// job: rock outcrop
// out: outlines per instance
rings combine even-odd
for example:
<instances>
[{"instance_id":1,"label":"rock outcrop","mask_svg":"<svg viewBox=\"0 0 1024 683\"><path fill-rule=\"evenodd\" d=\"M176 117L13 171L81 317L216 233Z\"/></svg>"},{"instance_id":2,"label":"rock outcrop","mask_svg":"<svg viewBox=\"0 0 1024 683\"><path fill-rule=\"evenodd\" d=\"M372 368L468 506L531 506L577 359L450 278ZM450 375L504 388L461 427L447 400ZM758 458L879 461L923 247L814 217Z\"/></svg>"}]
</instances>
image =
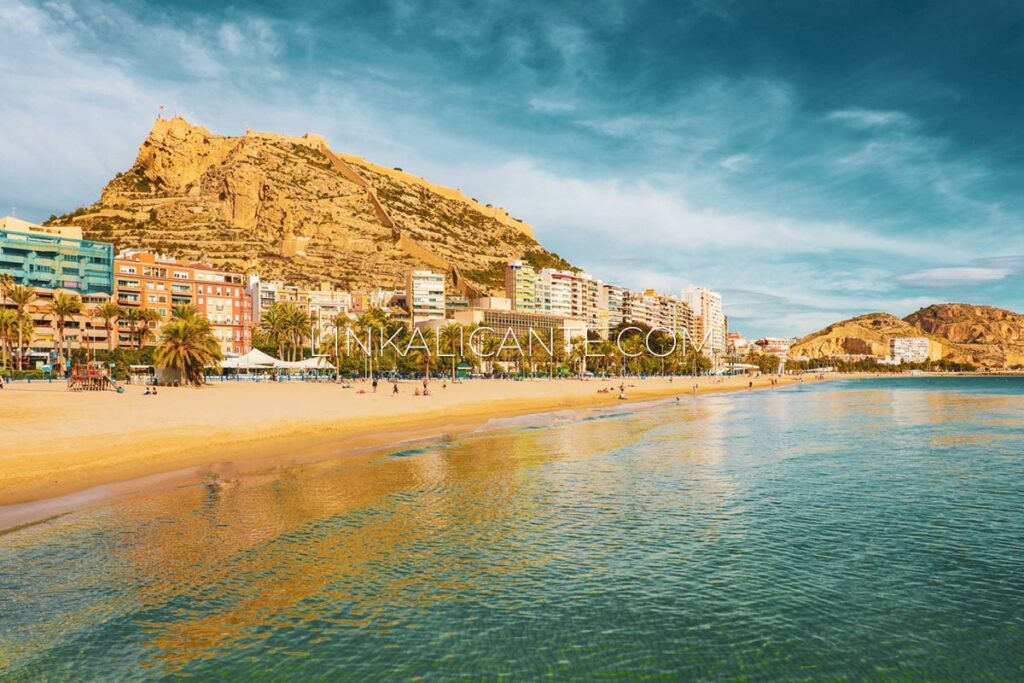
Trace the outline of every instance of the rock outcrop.
<instances>
[{"instance_id":1,"label":"rock outcrop","mask_svg":"<svg viewBox=\"0 0 1024 683\"><path fill-rule=\"evenodd\" d=\"M889 356L889 339L896 337L925 337L929 339L930 361L943 359L994 368L1011 367L1024 364L1024 315L1000 308L962 304L936 304L919 310L903 319L884 313L873 313L841 321L800 339L790 350L791 355L824 358L846 355Z\"/></svg>"},{"instance_id":2,"label":"rock outcrop","mask_svg":"<svg viewBox=\"0 0 1024 683\"><path fill-rule=\"evenodd\" d=\"M455 288L471 294L499 291L503 286L503 266L511 258L522 258L539 266L572 267L537 243L530 226L493 207L485 206L454 189L440 187L404 172L377 166L359 157L334 153L322 137L312 134L296 137L251 131L236 137L218 136L181 118L157 119L133 166L106 184L97 203L56 219L81 225L87 238L114 241L117 248L146 248L188 259L203 259L220 266L299 283L329 282L355 290L402 286L410 268L446 269Z\"/></svg>"},{"instance_id":3,"label":"rock outcrop","mask_svg":"<svg viewBox=\"0 0 1024 683\"><path fill-rule=\"evenodd\" d=\"M929 336L929 359L936 360L946 357L952 350L949 344L938 338L925 334L907 322L887 313L870 313L833 324L819 331L802 338L790 348L790 355L823 358L851 355L889 356L889 340L896 337L908 337Z\"/></svg>"},{"instance_id":4,"label":"rock outcrop","mask_svg":"<svg viewBox=\"0 0 1024 683\"><path fill-rule=\"evenodd\" d=\"M946 339L957 346L960 351L973 357L977 363L989 366L1011 366L1024 364L1024 315L996 307L956 303L931 305L915 312L905 318L907 322L926 332Z\"/></svg>"}]
</instances>

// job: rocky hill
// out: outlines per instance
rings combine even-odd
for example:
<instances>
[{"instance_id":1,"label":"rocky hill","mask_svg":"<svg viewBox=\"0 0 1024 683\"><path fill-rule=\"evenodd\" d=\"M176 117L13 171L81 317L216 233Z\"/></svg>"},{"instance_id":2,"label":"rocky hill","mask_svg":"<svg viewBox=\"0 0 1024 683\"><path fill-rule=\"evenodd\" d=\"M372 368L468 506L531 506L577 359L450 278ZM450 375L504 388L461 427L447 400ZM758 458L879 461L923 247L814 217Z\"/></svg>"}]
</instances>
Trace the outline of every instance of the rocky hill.
<instances>
[{"instance_id":1,"label":"rocky hill","mask_svg":"<svg viewBox=\"0 0 1024 683\"><path fill-rule=\"evenodd\" d=\"M1024 315L995 307L953 303L933 305L919 310L904 318L907 322L926 332L950 340L962 353L972 356L979 363L991 366L1024 364Z\"/></svg>"},{"instance_id":2,"label":"rocky hill","mask_svg":"<svg viewBox=\"0 0 1024 683\"><path fill-rule=\"evenodd\" d=\"M147 248L182 258L200 260L273 279L302 283L326 281L355 290L402 285L409 269L426 267L447 272L453 287L469 294L503 289L503 265L511 258L522 258L537 266L572 267L536 242L531 227L503 211L396 169L386 169L354 156L334 153L323 138L312 133L299 138L251 131L237 137L215 135L180 118L158 118L131 168L108 182L96 204L50 220L55 223L73 222L82 226L87 238L113 241L117 248Z\"/></svg>"},{"instance_id":3,"label":"rocky hill","mask_svg":"<svg viewBox=\"0 0 1024 683\"><path fill-rule=\"evenodd\" d=\"M953 351L950 344L940 338L924 334L917 328L907 322L887 313L870 313L835 323L819 331L801 338L790 350L790 355L801 355L813 358L823 358L845 355L864 355L889 356L889 340L894 337L915 336L930 336L930 359L935 360L943 358Z\"/></svg>"},{"instance_id":4,"label":"rocky hill","mask_svg":"<svg viewBox=\"0 0 1024 683\"><path fill-rule=\"evenodd\" d=\"M903 319L884 313L872 313L841 321L800 339L790 350L791 355L800 355L812 358L824 358L842 355L864 355L887 356L889 352L889 340L895 337L928 337L931 360L945 359L990 367L1007 367L1024 363L1024 316L1004 309L966 304L938 304L921 309Z\"/></svg>"}]
</instances>

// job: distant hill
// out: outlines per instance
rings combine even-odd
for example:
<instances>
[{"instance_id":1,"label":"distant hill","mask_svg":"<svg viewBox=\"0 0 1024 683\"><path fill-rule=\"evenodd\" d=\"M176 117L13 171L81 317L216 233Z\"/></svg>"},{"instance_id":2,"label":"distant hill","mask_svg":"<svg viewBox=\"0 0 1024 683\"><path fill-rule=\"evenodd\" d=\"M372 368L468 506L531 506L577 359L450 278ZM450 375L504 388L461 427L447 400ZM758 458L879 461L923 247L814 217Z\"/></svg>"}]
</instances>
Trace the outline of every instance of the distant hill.
<instances>
[{"instance_id":1,"label":"distant hill","mask_svg":"<svg viewBox=\"0 0 1024 683\"><path fill-rule=\"evenodd\" d=\"M972 357L979 363L991 366L1004 365L1009 366L1024 363L1024 315L1004 309L988 306L950 303L933 305L921 309L904 318L909 323L919 329L947 340L956 346L959 352Z\"/></svg>"},{"instance_id":2,"label":"distant hill","mask_svg":"<svg viewBox=\"0 0 1024 683\"><path fill-rule=\"evenodd\" d=\"M819 358L850 354L889 355L889 339L906 336L927 337L930 341L930 360L946 359L990 367L1003 367L1024 363L1024 316L1006 309L966 304L936 304L919 310L903 319L884 313L871 313L835 323L800 339L791 349L791 354Z\"/></svg>"},{"instance_id":3,"label":"distant hill","mask_svg":"<svg viewBox=\"0 0 1024 683\"><path fill-rule=\"evenodd\" d=\"M140 147L135 164L106 184L97 203L49 221L80 224L88 238L114 241L118 248L146 248L189 259L200 259L270 279L278 278L300 283L330 282L353 289L401 286L408 270L425 267L448 272L451 284L468 294L502 290L504 266L510 258L521 258L538 266L573 267L537 243L530 226L504 211L399 170L380 167L361 158L333 152L322 137L312 134L296 137L249 131L241 137L218 136L181 118L158 119Z\"/></svg>"},{"instance_id":4,"label":"distant hill","mask_svg":"<svg viewBox=\"0 0 1024 683\"><path fill-rule=\"evenodd\" d=\"M790 350L791 355L803 355L812 358L823 358L842 355L864 355L887 356L889 352L889 340L894 337L927 336L930 340L930 360L939 360L956 351L949 342L937 336L924 333L913 325L890 314L881 312L866 314L838 322L800 339Z\"/></svg>"}]
</instances>

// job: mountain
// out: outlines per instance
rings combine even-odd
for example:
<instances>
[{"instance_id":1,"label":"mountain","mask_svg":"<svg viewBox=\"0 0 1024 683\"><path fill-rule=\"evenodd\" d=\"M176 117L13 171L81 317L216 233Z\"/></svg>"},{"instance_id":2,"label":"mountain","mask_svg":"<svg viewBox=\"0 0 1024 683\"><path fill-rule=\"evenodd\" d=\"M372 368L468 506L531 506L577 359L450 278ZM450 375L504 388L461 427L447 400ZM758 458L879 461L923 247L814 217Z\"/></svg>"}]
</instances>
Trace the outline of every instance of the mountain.
<instances>
[{"instance_id":1,"label":"mountain","mask_svg":"<svg viewBox=\"0 0 1024 683\"><path fill-rule=\"evenodd\" d=\"M114 241L116 248L146 248L182 258L200 260L273 279L309 284L326 281L355 290L404 286L405 274L412 268L429 268L446 272L451 286L467 295L502 290L505 264L511 258L521 258L539 267L573 267L538 244L529 225L496 208L397 169L382 168L359 157L333 152L322 137L312 134L296 137L250 131L239 137L220 136L178 117L157 119L131 167L107 183L98 202L49 222L81 224L86 238Z\"/></svg>"},{"instance_id":2,"label":"mountain","mask_svg":"<svg viewBox=\"0 0 1024 683\"><path fill-rule=\"evenodd\" d=\"M888 355L890 338L910 336L929 338L930 360L948 359L957 362L967 362L986 367L1007 367L1024 363L1024 315L1000 308L962 304L936 304L921 309L902 319L886 313L871 313L838 322L798 340L790 349L791 354L819 358L849 354Z\"/></svg>"},{"instance_id":3,"label":"mountain","mask_svg":"<svg viewBox=\"0 0 1024 683\"><path fill-rule=\"evenodd\" d=\"M790 354L819 358L843 355L866 355L889 356L889 340L894 337L916 336L928 336L930 340L929 347L930 358L937 361L955 351L948 342L940 337L929 335L907 322L887 313L870 313L835 323L802 338L790 348Z\"/></svg>"},{"instance_id":4,"label":"mountain","mask_svg":"<svg viewBox=\"0 0 1024 683\"><path fill-rule=\"evenodd\" d=\"M951 303L934 305L923 308L906 317L906 321L917 328L948 340L964 353L972 356L978 363L989 366L1010 366L1024 363L1024 315L1007 310L990 306Z\"/></svg>"}]
</instances>

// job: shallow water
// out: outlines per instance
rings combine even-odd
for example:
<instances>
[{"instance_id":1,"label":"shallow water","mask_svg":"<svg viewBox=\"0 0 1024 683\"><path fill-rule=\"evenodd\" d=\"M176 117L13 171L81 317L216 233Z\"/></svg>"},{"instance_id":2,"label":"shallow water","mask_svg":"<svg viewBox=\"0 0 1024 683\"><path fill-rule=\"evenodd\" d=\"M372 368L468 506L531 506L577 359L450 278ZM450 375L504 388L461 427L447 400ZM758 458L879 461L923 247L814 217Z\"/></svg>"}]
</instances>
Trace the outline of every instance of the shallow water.
<instances>
[{"instance_id":1,"label":"shallow water","mask_svg":"<svg viewBox=\"0 0 1024 683\"><path fill-rule=\"evenodd\" d=\"M0 536L0 680L214 679L333 680L604 678L663 680L1024 680L1024 380L996 378L841 381L782 390L683 399L647 407L557 415L439 444L368 458L349 458L277 469L239 483L194 486L104 504Z\"/></svg>"}]
</instances>

